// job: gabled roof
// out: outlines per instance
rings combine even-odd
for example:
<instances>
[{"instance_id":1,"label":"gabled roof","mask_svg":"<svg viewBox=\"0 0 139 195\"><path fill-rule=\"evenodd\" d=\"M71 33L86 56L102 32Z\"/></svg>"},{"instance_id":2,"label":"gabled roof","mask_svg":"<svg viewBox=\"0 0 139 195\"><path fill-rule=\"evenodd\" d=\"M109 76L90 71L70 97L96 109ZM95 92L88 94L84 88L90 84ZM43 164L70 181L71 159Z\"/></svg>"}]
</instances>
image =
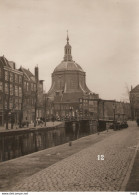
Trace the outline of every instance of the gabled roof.
<instances>
[{"instance_id":1,"label":"gabled roof","mask_svg":"<svg viewBox=\"0 0 139 195\"><path fill-rule=\"evenodd\" d=\"M31 81L35 82L35 76L31 73L29 69L26 69L22 67L21 66L19 70L23 72L27 78L29 80L33 80Z\"/></svg>"},{"instance_id":2,"label":"gabled roof","mask_svg":"<svg viewBox=\"0 0 139 195\"><path fill-rule=\"evenodd\" d=\"M11 66L9 64L7 59L3 56L1 56L0 59L0 64L4 66L8 66L6 67L11 68Z\"/></svg>"},{"instance_id":3,"label":"gabled roof","mask_svg":"<svg viewBox=\"0 0 139 195\"><path fill-rule=\"evenodd\" d=\"M132 93L139 92L139 85L138 85L129 92Z\"/></svg>"}]
</instances>

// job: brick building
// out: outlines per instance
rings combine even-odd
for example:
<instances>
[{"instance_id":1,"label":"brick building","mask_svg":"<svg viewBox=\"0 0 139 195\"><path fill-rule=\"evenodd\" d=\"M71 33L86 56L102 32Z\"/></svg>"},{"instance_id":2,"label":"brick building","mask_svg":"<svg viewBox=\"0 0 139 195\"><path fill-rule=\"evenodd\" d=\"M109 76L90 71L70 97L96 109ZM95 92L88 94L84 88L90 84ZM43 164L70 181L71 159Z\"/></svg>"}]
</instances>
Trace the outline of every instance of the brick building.
<instances>
[{"instance_id":1,"label":"brick building","mask_svg":"<svg viewBox=\"0 0 139 195\"><path fill-rule=\"evenodd\" d=\"M0 56L0 125L3 126L10 117L10 114L13 113L14 115L15 122L17 122L19 119L22 101L22 91L23 73L16 69L15 63L7 60L3 55L1 58Z\"/></svg>"},{"instance_id":2,"label":"brick building","mask_svg":"<svg viewBox=\"0 0 139 195\"><path fill-rule=\"evenodd\" d=\"M19 68L21 69L16 69L16 66L14 62L10 61L9 61L3 56L1 57L0 58L0 126L3 126L6 122L7 120L7 124L11 119L11 114L14 119L14 122L17 124L22 121L24 121L28 120L30 123L34 121L35 118L39 117L39 118L44 116L43 95L43 81L39 79L39 71L38 67L35 67L35 75L32 74L29 69L26 69L22 67Z\"/></svg>"},{"instance_id":3,"label":"brick building","mask_svg":"<svg viewBox=\"0 0 139 195\"><path fill-rule=\"evenodd\" d=\"M80 99L80 116L83 116L83 118L87 117L91 117L92 119L107 120L112 120L123 121L131 118L130 111L130 104L128 103L120 102L113 100L94 99L92 99L88 97L84 97Z\"/></svg>"},{"instance_id":4,"label":"brick building","mask_svg":"<svg viewBox=\"0 0 139 195\"><path fill-rule=\"evenodd\" d=\"M39 80L39 71L38 67L35 67L35 75L32 74L29 69L26 69L22 67L20 67L19 72L20 70L23 74L23 89L22 108L22 120L24 121L28 120L30 124L31 123L34 122L35 118L40 117L38 118L43 117L44 112L43 101L43 81L41 80Z\"/></svg>"},{"instance_id":5,"label":"brick building","mask_svg":"<svg viewBox=\"0 0 139 195\"><path fill-rule=\"evenodd\" d=\"M130 95L130 99L131 113L132 119L135 120L137 118L139 118L139 85L137 85L137 86L133 88L131 87Z\"/></svg>"}]
</instances>

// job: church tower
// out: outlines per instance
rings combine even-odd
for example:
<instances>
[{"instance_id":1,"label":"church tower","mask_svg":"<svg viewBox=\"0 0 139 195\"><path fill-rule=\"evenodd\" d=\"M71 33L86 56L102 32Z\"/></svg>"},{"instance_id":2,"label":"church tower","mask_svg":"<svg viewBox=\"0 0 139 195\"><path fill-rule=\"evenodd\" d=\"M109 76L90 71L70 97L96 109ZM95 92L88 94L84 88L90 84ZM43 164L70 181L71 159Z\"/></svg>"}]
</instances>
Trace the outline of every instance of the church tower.
<instances>
[{"instance_id":1,"label":"church tower","mask_svg":"<svg viewBox=\"0 0 139 195\"><path fill-rule=\"evenodd\" d=\"M67 44L66 44L64 49L65 53L64 57L64 61L72 61L71 48L70 44L69 43L69 38L67 33Z\"/></svg>"},{"instance_id":2,"label":"church tower","mask_svg":"<svg viewBox=\"0 0 139 195\"><path fill-rule=\"evenodd\" d=\"M54 70L52 74L52 84L50 89L48 92L48 96L49 100L51 100L56 107L56 113L59 113L60 116L65 116L69 110L70 106L71 107L75 110L79 109L79 99L87 95L92 98L98 98L97 94L91 92L88 88L86 84L86 74L83 70L80 65L73 61L72 56L71 50L72 48L70 44L69 43L69 37L67 33L66 43L67 42L64 48L64 56L63 60Z\"/></svg>"}]
</instances>

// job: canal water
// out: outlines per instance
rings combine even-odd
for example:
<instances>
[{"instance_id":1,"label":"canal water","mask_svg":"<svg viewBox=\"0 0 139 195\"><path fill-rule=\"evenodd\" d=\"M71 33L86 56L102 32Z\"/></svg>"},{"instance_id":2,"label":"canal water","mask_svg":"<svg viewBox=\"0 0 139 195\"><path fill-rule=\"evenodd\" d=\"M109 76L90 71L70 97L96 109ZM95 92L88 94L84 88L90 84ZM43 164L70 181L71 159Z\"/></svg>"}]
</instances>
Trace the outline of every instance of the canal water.
<instances>
[{"instance_id":1,"label":"canal water","mask_svg":"<svg viewBox=\"0 0 139 195\"><path fill-rule=\"evenodd\" d=\"M19 130L13 131L4 132L0 132L0 162L9 160L35 152L48 148L56 146L79 138L96 132L97 128L96 121L91 122L87 121L82 121L78 122L66 122L60 125L59 126L46 128L46 127L34 129Z\"/></svg>"}]
</instances>

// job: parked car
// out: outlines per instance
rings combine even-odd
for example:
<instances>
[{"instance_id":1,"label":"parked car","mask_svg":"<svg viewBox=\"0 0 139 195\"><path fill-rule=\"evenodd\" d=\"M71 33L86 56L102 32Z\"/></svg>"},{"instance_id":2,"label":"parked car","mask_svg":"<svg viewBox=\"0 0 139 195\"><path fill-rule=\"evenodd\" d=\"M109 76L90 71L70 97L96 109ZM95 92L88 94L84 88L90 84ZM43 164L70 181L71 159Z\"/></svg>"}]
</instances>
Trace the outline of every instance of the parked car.
<instances>
[{"instance_id":1,"label":"parked car","mask_svg":"<svg viewBox=\"0 0 139 195\"><path fill-rule=\"evenodd\" d=\"M136 119L137 125L138 127L139 125L139 118Z\"/></svg>"},{"instance_id":2,"label":"parked car","mask_svg":"<svg viewBox=\"0 0 139 195\"><path fill-rule=\"evenodd\" d=\"M125 128L129 127L128 126L128 125L126 121L122 122L118 122L116 121L115 123L110 126L110 129L119 130Z\"/></svg>"}]
</instances>

